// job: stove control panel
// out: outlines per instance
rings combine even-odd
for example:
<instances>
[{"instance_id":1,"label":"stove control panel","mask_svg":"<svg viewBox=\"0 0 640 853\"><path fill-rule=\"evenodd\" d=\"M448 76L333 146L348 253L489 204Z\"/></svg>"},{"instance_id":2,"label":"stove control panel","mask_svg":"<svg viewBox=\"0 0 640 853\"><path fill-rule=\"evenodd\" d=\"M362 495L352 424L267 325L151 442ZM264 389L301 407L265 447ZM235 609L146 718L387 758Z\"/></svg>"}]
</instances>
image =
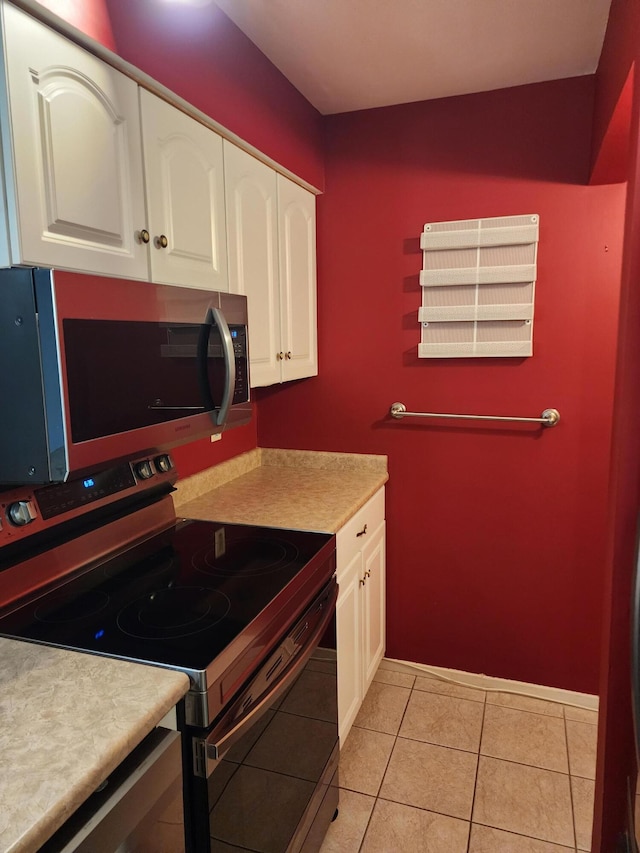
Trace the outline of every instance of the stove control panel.
<instances>
[{"instance_id":1,"label":"stove control panel","mask_svg":"<svg viewBox=\"0 0 640 853\"><path fill-rule=\"evenodd\" d=\"M166 453L149 458L137 459L73 480L34 489L24 486L0 493L0 546L47 529L62 521L77 517L91 509L100 507L130 494L142 493L152 487L160 486L164 483L173 484L176 472L171 457Z\"/></svg>"},{"instance_id":2,"label":"stove control panel","mask_svg":"<svg viewBox=\"0 0 640 853\"><path fill-rule=\"evenodd\" d=\"M85 506L106 497L136 486L136 481L129 463L79 479L35 490L36 500L43 518L47 519Z\"/></svg>"}]
</instances>

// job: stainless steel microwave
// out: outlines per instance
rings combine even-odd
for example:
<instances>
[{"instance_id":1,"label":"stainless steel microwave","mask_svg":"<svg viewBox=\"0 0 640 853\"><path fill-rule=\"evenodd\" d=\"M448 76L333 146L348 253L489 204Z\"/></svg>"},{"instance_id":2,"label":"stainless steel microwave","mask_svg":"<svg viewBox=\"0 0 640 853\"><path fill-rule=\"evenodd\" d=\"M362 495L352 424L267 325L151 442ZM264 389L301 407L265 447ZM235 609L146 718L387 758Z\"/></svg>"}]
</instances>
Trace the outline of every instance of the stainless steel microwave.
<instances>
[{"instance_id":1,"label":"stainless steel microwave","mask_svg":"<svg viewBox=\"0 0 640 853\"><path fill-rule=\"evenodd\" d=\"M18 268L0 271L0 484L17 484L63 482L71 475L98 469L117 459L161 451L250 421L246 296L40 269Z\"/></svg>"}]
</instances>

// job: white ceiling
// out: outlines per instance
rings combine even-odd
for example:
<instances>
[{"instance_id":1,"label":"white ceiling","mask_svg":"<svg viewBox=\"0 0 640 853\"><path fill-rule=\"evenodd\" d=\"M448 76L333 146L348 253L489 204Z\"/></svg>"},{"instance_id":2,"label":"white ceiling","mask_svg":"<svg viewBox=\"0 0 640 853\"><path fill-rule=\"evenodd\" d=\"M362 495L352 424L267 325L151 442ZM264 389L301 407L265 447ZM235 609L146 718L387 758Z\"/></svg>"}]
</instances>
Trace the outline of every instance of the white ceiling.
<instances>
[{"instance_id":1,"label":"white ceiling","mask_svg":"<svg viewBox=\"0 0 640 853\"><path fill-rule=\"evenodd\" d=\"M600 56L611 0L215 0L215 2L322 114L328 114L470 93L594 73Z\"/></svg>"}]
</instances>

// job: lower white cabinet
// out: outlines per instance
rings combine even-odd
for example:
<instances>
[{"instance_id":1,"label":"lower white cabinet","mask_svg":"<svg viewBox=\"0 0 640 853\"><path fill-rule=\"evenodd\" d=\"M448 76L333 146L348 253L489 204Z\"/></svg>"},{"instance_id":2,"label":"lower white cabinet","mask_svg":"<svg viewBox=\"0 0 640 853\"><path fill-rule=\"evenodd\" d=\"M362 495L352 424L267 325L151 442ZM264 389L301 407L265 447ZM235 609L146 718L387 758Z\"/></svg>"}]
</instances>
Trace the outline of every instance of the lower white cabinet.
<instances>
[{"instance_id":1,"label":"lower white cabinet","mask_svg":"<svg viewBox=\"0 0 640 853\"><path fill-rule=\"evenodd\" d=\"M338 711L340 740L343 745L385 650L385 545L384 488L381 488L336 535L337 563L337 575L339 590L336 612L338 684Z\"/></svg>"}]
</instances>

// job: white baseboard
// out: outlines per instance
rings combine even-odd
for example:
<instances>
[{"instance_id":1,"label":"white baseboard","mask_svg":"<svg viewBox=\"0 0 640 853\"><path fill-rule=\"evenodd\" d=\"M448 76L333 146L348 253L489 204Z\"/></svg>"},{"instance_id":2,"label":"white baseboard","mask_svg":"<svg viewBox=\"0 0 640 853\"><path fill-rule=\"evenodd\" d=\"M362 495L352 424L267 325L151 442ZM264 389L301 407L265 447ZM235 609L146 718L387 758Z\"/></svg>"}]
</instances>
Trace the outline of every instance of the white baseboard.
<instances>
[{"instance_id":1,"label":"white baseboard","mask_svg":"<svg viewBox=\"0 0 640 853\"><path fill-rule=\"evenodd\" d=\"M513 693L530 696L548 701L580 707L589 710L598 710L600 698L596 695L583 693L540 685L533 684L441 667L386 658L382 658L379 668L400 672L415 674L420 671L426 674L431 674L466 686L489 690Z\"/></svg>"}]
</instances>

